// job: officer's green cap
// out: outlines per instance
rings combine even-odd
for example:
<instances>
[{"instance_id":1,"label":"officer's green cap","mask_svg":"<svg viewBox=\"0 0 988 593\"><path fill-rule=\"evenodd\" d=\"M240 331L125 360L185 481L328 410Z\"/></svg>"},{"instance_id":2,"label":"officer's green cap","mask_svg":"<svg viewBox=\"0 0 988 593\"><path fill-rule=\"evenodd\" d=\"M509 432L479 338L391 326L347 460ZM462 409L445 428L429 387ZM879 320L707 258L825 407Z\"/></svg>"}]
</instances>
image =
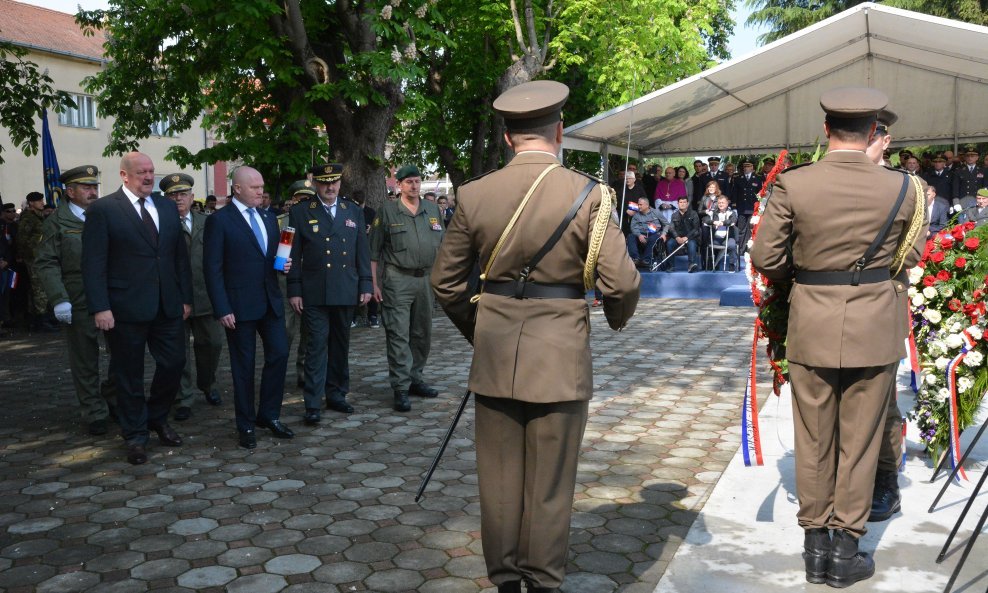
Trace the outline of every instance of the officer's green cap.
<instances>
[{"instance_id":1,"label":"officer's green cap","mask_svg":"<svg viewBox=\"0 0 988 593\"><path fill-rule=\"evenodd\" d=\"M865 87L841 87L825 91L820 98L820 105L827 115L843 119L852 119L872 117L877 117L880 111L888 105L889 99L885 93L876 89Z\"/></svg>"},{"instance_id":2,"label":"officer's green cap","mask_svg":"<svg viewBox=\"0 0 988 593\"><path fill-rule=\"evenodd\" d=\"M59 177L59 182L65 185L72 184L99 185L99 171L97 167L92 165L84 165L63 171Z\"/></svg>"},{"instance_id":3,"label":"officer's green cap","mask_svg":"<svg viewBox=\"0 0 988 593\"><path fill-rule=\"evenodd\" d=\"M554 81L543 80L524 83L502 93L493 103L493 109L504 118L507 131L533 129L555 123L561 120L561 111L568 98L569 88L564 84Z\"/></svg>"},{"instance_id":4,"label":"officer's green cap","mask_svg":"<svg viewBox=\"0 0 988 593\"><path fill-rule=\"evenodd\" d=\"M166 194L191 190L194 184L193 178L189 175L183 173L167 174L159 183L159 187L164 194Z\"/></svg>"},{"instance_id":5,"label":"officer's green cap","mask_svg":"<svg viewBox=\"0 0 988 593\"><path fill-rule=\"evenodd\" d=\"M289 195L293 196L300 194L304 194L312 196L316 194L309 180L300 180L293 183L289 188Z\"/></svg>"},{"instance_id":6,"label":"officer's green cap","mask_svg":"<svg viewBox=\"0 0 988 593\"><path fill-rule=\"evenodd\" d=\"M982 188L978 190L977 195L983 197L988 197L988 188Z\"/></svg>"},{"instance_id":7,"label":"officer's green cap","mask_svg":"<svg viewBox=\"0 0 988 593\"><path fill-rule=\"evenodd\" d=\"M407 178L412 177L422 177L421 173L417 166L413 165L404 165L396 172L395 176L398 181L402 181Z\"/></svg>"},{"instance_id":8,"label":"officer's green cap","mask_svg":"<svg viewBox=\"0 0 988 593\"><path fill-rule=\"evenodd\" d=\"M343 170L343 165L338 163L329 163L313 166L310 170L313 180L327 183L331 183L341 179Z\"/></svg>"}]
</instances>

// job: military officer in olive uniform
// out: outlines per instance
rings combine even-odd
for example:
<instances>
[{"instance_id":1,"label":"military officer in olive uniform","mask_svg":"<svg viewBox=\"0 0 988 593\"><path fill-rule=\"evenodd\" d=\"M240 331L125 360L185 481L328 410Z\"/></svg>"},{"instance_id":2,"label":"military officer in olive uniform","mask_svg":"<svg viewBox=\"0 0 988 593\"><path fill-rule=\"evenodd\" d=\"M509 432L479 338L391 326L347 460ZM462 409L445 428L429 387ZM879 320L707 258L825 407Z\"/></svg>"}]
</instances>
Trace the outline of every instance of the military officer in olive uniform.
<instances>
[{"instance_id":1,"label":"military officer in olive uniform","mask_svg":"<svg viewBox=\"0 0 988 593\"><path fill-rule=\"evenodd\" d=\"M86 210L98 197L99 172L96 167L83 165L63 172L58 180L65 186L63 198L54 214L48 217L42 226L42 238L35 261L39 284L43 289L49 302L53 304L56 318L65 325L65 334L68 348L69 364L77 396L90 434L101 435L108 433L107 421L117 396L109 379L101 387L99 367L99 332L87 308L81 268L82 252L82 236Z\"/></svg>"},{"instance_id":2,"label":"military officer in olive uniform","mask_svg":"<svg viewBox=\"0 0 988 593\"><path fill-rule=\"evenodd\" d=\"M288 348L290 353L296 336L299 337L296 353L296 384L298 388L305 388L304 377L305 345L308 334L303 320L303 316L295 312L290 303L287 286L287 275L279 273L279 284L284 296L284 302ZM292 207L315 196L314 186L309 179L295 181L289 188L290 197L285 204L282 213L277 216L277 221L280 229L290 226L289 219L289 212Z\"/></svg>"},{"instance_id":3,"label":"military officer in olive uniform","mask_svg":"<svg viewBox=\"0 0 988 593\"><path fill-rule=\"evenodd\" d=\"M372 295L370 258L362 206L339 195L343 167L340 163L314 166L311 172L317 198L293 206L290 212L290 225L296 229L291 254L293 265L288 277L289 301L296 314L302 314L308 333L306 343L304 400L305 406L304 422L309 425L319 424L321 401L325 397L327 408L344 413L351 413L354 409L346 399L349 388L349 368L348 363L350 328L355 306L367 303Z\"/></svg>"},{"instance_id":4,"label":"military officer in olive uniform","mask_svg":"<svg viewBox=\"0 0 988 593\"><path fill-rule=\"evenodd\" d=\"M824 130L829 140L829 152L816 163L792 167L779 176L765 210L751 255L754 267L773 281L796 280L791 291L787 346L793 402L799 525L804 528L804 560L807 581L841 588L872 576L875 569L873 560L857 548L870 512L885 415L898 362L903 356L907 330L904 318L907 285L895 276L919 262L927 233L926 200L918 177L876 166L865 152L875 135L878 113L887 106L888 96L872 88L840 88L824 92L819 101L826 114ZM833 179L842 179L842 191L833 193Z\"/></svg>"},{"instance_id":5,"label":"military officer in olive uniform","mask_svg":"<svg viewBox=\"0 0 988 593\"><path fill-rule=\"evenodd\" d=\"M206 216L192 210L194 179L185 173L168 174L159 182L159 188L164 195L176 203L191 261L193 296L192 314L185 321L186 361L183 371L179 395L176 399L175 421L183 421L191 416L191 408L198 388L209 405L218 406L222 403L221 395L215 385L223 339L222 327L213 316L212 307L207 293L203 268L203 238ZM195 383L192 377L193 363L195 367ZM192 347L187 346L192 338Z\"/></svg>"},{"instance_id":6,"label":"military officer in olive uniform","mask_svg":"<svg viewBox=\"0 0 988 593\"><path fill-rule=\"evenodd\" d=\"M499 96L492 107L506 119L506 140L516 154L504 168L460 186L456 207L431 278L436 294L446 313L475 348L468 386L476 395L476 445L481 508L481 531L488 576L501 593L520 593L523 579L529 593L558 592L564 577L578 457L593 388L592 363L589 345L590 318L586 295L595 282L602 293L605 318L612 329L621 330L634 313L639 296L640 277L627 253L622 232L611 214L615 203L610 189L591 177L561 167L557 157L562 141L561 109L570 91L565 85L548 80L518 85ZM486 270L496 244L526 195L531 196L486 274L486 284L475 309L470 277L476 261ZM573 219L528 277L521 274L579 200Z\"/></svg>"},{"instance_id":7,"label":"military officer in olive uniform","mask_svg":"<svg viewBox=\"0 0 988 593\"><path fill-rule=\"evenodd\" d=\"M405 165L396 172L400 194L397 200L386 201L379 209L371 230L370 241L374 298L381 303L381 311L386 333L389 378L394 394L394 409L402 413L410 410L409 394L424 397L436 397L439 393L424 382L423 371L430 351L433 302L433 295L429 283L429 275L444 233L442 215L434 202L420 199L421 173L415 165ZM385 270L378 276L378 266L383 265Z\"/></svg>"},{"instance_id":8,"label":"military officer in olive uniform","mask_svg":"<svg viewBox=\"0 0 988 593\"><path fill-rule=\"evenodd\" d=\"M18 232L16 236L16 251L18 258L24 262L24 269L27 273L30 289L29 310L31 322L30 329L37 331L45 331L58 329L47 319L47 312L48 302L41 284L38 280L35 265L36 252L42 237L42 228L45 218L43 213L44 207L44 196L39 192L31 192L26 197L28 207L23 211L18 223Z\"/></svg>"}]
</instances>

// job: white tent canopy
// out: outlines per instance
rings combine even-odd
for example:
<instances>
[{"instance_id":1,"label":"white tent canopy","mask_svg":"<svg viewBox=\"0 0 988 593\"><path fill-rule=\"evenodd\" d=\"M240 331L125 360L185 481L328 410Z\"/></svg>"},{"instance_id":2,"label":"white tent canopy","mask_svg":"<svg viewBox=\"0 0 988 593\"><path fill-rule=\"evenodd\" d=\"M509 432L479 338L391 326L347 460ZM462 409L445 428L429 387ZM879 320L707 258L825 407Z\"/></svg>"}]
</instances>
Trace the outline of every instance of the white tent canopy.
<instances>
[{"instance_id":1,"label":"white tent canopy","mask_svg":"<svg viewBox=\"0 0 988 593\"><path fill-rule=\"evenodd\" d=\"M764 47L565 129L564 149L630 153L637 157L771 152L783 148L811 148L824 139L819 96L824 90L842 86L868 86L884 90L890 97L889 108L900 116L890 132L896 144L952 144L988 141L988 28L870 3L866 2Z\"/></svg>"}]
</instances>

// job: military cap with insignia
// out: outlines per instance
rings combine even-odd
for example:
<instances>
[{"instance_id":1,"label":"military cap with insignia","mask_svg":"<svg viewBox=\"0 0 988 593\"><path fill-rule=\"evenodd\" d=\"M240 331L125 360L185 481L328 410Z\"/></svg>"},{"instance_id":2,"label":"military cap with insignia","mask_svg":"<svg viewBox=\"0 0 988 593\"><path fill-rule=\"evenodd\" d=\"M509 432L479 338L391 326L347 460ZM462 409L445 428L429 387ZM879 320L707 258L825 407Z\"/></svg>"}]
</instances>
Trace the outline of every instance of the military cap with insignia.
<instances>
[{"instance_id":1,"label":"military cap with insignia","mask_svg":"<svg viewBox=\"0 0 988 593\"><path fill-rule=\"evenodd\" d=\"M841 87L825 91L820 98L820 105L828 117L843 119L877 118L879 112L887 106L889 101L888 96L882 91L867 87Z\"/></svg>"},{"instance_id":2,"label":"military cap with insignia","mask_svg":"<svg viewBox=\"0 0 988 593\"><path fill-rule=\"evenodd\" d=\"M883 109L879 111L877 118L877 124L876 131L888 134L889 127L893 125L898 120L898 116L893 112L887 109Z\"/></svg>"},{"instance_id":3,"label":"military cap with insignia","mask_svg":"<svg viewBox=\"0 0 988 593\"><path fill-rule=\"evenodd\" d=\"M569 88L564 84L553 81L543 80L524 83L504 92L493 102L493 109L504 118L507 131L535 129L561 121L562 108L569 96Z\"/></svg>"},{"instance_id":4,"label":"military cap with insignia","mask_svg":"<svg viewBox=\"0 0 988 593\"><path fill-rule=\"evenodd\" d=\"M712 156L707 158L708 163L710 163L717 162L717 163L721 162L721 158L718 156Z\"/></svg>"},{"instance_id":5,"label":"military cap with insignia","mask_svg":"<svg viewBox=\"0 0 988 593\"><path fill-rule=\"evenodd\" d=\"M289 188L289 195L294 196L300 194L305 194L313 197L315 194L312 184L309 180L300 180L293 183Z\"/></svg>"},{"instance_id":6,"label":"military cap with insignia","mask_svg":"<svg viewBox=\"0 0 988 593\"><path fill-rule=\"evenodd\" d=\"M194 185L194 181L191 176L183 173L167 174L159 183L159 188L165 195L172 193L191 190Z\"/></svg>"},{"instance_id":7,"label":"military cap with insignia","mask_svg":"<svg viewBox=\"0 0 988 593\"><path fill-rule=\"evenodd\" d=\"M980 154L975 145L968 145L965 149L964 155L966 156L971 155L979 156Z\"/></svg>"},{"instance_id":8,"label":"military cap with insignia","mask_svg":"<svg viewBox=\"0 0 988 593\"><path fill-rule=\"evenodd\" d=\"M947 159L941 154L937 154L934 158L933 156L932 162L946 162Z\"/></svg>"},{"instance_id":9,"label":"military cap with insignia","mask_svg":"<svg viewBox=\"0 0 988 593\"><path fill-rule=\"evenodd\" d=\"M341 179L343 170L343 165L338 163L328 163L314 166L309 170L313 180L318 182L331 183Z\"/></svg>"},{"instance_id":10,"label":"military cap with insignia","mask_svg":"<svg viewBox=\"0 0 988 593\"><path fill-rule=\"evenodd\" d=\"M417 166L413 165L404 165L396 172L395 176L398 181L402 181L407 178L412 177L422 177L421 173Z\"/></svg>"},{"instance_id":11,"label":"military cap with insignia","mask_svg":"<svg viewBox=\"0 0 988 593\"><path fill-rule=\"evenodd\" d=\"M99 185L99 172L98 168L92 165L83 165L62 172L58 180L64 185L74 184L95 185Z\"/></svg>"}]
</instances>

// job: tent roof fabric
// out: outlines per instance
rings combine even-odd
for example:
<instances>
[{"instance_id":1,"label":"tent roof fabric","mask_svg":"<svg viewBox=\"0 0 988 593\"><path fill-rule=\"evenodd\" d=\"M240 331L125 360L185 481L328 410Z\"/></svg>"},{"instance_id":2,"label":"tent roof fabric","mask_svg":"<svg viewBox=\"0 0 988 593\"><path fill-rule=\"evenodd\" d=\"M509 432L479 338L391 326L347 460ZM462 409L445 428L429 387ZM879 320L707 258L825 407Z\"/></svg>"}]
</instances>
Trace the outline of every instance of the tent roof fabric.
<instances>
[{"instance_id":1,"label":"tent roof fabric","mask_svg":"<svg viewBox=\"0 0 988 593\"><path fill-rule=\"evenodd\" d=\"M988 28L870 3L863 3L764 47L564 129L564 148L596 151L607 145L612 152L629 149L637 156L764 153L783 148L811 148L824 141L819 94L838 86L868 86L884 90L890 97L889 108L900 116L890 132L896 145L924 142L943 144L988 141L988 53Z\"/></svg>"}]
</instances>

